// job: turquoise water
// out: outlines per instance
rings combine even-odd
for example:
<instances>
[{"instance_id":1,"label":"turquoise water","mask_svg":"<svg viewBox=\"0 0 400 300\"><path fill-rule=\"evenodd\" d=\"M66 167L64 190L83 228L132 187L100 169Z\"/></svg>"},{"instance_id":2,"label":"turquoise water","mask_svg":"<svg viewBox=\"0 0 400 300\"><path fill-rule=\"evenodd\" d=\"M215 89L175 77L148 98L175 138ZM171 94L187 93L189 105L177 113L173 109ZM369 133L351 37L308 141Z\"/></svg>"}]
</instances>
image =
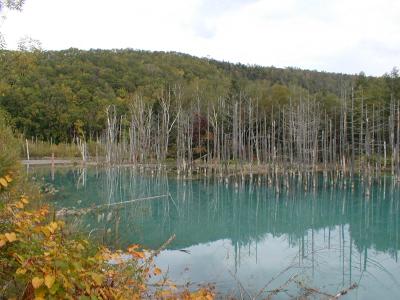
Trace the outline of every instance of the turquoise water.
<instances>
[{"instance_id":1,"label":"turquoise water","mask_svg":"<svg viewBox=\"0 0 400 300\"><path fill-rule=\"evenodd\" d=\"M387 176L369 185L360 181L325 179L321 176L314 181L306 178L279 179L279 193L274 178L257 177L237 181L231 178L228 182L214 178L204 178L187 180L179 179L175 176L144 174L129 168L100 169L57 169L52 173L48 168L30 170L30 176L48 183L58 190L52 201L57 208L67 207L77 209L111 204L108 209L99 213L91 213L72 220L74 224L82 228L89 234L101 238L112 247L123 248L133 243L139 243L155 249L175 233L176 239L158 256L156 263L176 282L194 287L199 284L214 283L218 291L224 294L242 295L246 298L257 295L271 278L276 277L264 290L269 291L281 285L294 275L305 284L329 293L340 291L355 282L359 284L359 288L350 292L345 299L400 299L400 264L398 260L400 241L400 189ZM292 282L285 293L280 293L276 298L285 299L299 292L298 286ZM119 208L113 204L153 196L162 197L130 202Z\"/></svg>"}]
</instances>

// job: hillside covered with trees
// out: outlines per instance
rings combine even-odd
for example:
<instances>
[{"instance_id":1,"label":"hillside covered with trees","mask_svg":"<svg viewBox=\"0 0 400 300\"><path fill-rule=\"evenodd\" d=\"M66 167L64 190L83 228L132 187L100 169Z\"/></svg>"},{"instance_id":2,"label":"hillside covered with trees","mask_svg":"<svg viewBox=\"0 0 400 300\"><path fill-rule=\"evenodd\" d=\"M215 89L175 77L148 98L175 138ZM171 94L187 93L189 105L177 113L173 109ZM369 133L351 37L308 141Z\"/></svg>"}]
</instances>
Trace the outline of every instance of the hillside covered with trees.
<instances>
[{"instance_id":1,"label":"hillside covered with trees","mask_svg":"<svg viewBox=\"0 0 400 300\"><path fill-rule=\"evenodd\" d=\"M318 101L327 105L334 105L345 90L353 86L357 88L374 89L368 94L378 100L386 100L390 98L390 85L387 78L370 78L340 74L303 70L291 68L283 69L272 67L248 66L223 62L176 53L154 52L127 50L87 50L69 49L64 51L25 52L4 50L0 52L0 106L8 112L14 121L16 128L28 137L36 137L42 140L52 140L56 142L69 141L79 132L84 132L87 137L94 137L102 133L105 125L105 107L114 103L121 112L127 111L128 105L133 95L141 95L146 101L155 105L165 91L178 85L182 88L183 99L188 103L200 96L202 106L221 97L230 98L240 93L257 99L266 107L278 106L286 103L298 93L308 97L317 97Z\"/></svg>"}]
</instances>

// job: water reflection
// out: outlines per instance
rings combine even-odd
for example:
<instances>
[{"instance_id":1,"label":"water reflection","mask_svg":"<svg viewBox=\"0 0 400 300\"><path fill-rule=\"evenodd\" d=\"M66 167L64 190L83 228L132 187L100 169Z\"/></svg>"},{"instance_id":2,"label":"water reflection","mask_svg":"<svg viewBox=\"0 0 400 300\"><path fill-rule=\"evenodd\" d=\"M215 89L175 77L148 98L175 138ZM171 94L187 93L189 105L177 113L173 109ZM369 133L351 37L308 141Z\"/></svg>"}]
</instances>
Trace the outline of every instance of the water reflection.
<instances>
[{"instance_id":1,"label":"water reflection","mask_svg":"<svg viewBox=\"0 0 400 300\"><path fill-rule=\"evenodd\" d=\"M398 253L400 244L399 236L400 222L399 213L400 189L389 177L382 177L378 182L362 179L348 180L335 175L323 176L252 177L244 180L235 178L224 180L204 177L188 180L178 180L162 172L145 173L131 168L92 169L56 169L53 182L48 170L35 170L35 176L40 177L44 175L46 181L52 182L60 191L55 198L56 207L80 208L130 201L123 205L110 205L107 210L97 211L78 217L81 224L92 234L97 234L113 247L124 247L134 242L138 242L151 248L157 248L174 233L177 237L160 256L158 263L165 268L169 268L171 276L182 281L203 282L215 281L220 289L236 293L239 280L248 293L256 294L268 280L290 265L294 268L301 268L303 274L312 285L334 291L360 280L361 287L350 296L356 299L374 299L383 295L388 299L400 297ZM275 286L284 280L283 276L274 282ZM153 196L161 197L138 201Z\"/></svg>"}]
</instances>

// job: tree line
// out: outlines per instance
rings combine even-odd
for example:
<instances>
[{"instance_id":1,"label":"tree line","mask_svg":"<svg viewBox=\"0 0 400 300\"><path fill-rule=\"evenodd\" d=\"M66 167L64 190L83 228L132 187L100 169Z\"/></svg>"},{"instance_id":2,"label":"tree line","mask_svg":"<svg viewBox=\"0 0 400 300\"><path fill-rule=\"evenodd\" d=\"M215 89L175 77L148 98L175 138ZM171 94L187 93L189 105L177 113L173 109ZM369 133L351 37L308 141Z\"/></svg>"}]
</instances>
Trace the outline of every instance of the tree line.
<instances>
[{"instance_id":1,"label":"tree line","mask_svg":"<svg viewBox=\"0 0 400 300\"><path fill-rule=\"evenodd\" d=\"M169 158L176 159L179 172L191 171L195 160L201 160L209 165L218 163L222 169L233 161L237 164L270 165L288 167L296 170L341 169L346 172L365 170L378 173L383 169L391 169L393 174L400 174L399 144L400 140L400 77L396 68L381 77L369 77L364 74L350 75L292 69L241 65L173 53L126 50L84 50L70 49L63 51L1 51L0 105L7 111L18 130L27 136L54 142L76 142L85 156L85 142L91 140L104 145L107 162L126 161L136 163L161 162Z\"/></svg>"},{"instance_id":2,"label":"tree line","mask_svg":"<svg viewBox=\"0 0 400 300\"><path fill-rule=\"evenodd\" d=\"M75 135L84 133L87 138L99 135L105 127L105 108L111 104L116 105L119 112L126 112L132 95L141 95L147 103L156 105L164 90L178 84L184 91L183 96L186 102L192 101L197 94L201 93L203 103L213 101L219 97L226 97L241 92L253 97L257 97L268 106L275 105L287 101L292 89L306 90L313 94L318 94L328 102L334 101L340 94L341 85L348 85L357 77L346 75L269 67L249 66L193 57L186 54L127 50L94 50L86 51L75 49L69 49L64 51L8 51L4 50L0 52L0 105L11 115L18 130L29 137L58 142L71 141Z\"/></svg>"}]
</instances>

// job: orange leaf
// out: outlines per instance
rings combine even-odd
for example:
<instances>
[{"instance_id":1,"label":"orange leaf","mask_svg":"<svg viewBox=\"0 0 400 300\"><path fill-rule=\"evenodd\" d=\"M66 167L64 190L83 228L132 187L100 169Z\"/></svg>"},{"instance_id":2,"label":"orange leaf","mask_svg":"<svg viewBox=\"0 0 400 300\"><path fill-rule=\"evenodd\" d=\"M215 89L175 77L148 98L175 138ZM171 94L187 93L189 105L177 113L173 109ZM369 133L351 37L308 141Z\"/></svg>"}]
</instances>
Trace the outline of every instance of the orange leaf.
<instances>
[{"instance_id":1,"label":"orange leaf","mask_svg":"<svg viewBox=\"0 0 400 300\"><path fill-rule=\"evenodd\" d=\"M135 251L131 251L130 253L136 258L143 259L145 258L145 254L143 252Z\"/></svg>"},{"instance_id":2,"label":"orange leaf","mask_svg":"<svg viewBox=\"0 0 400 300\"><path fill-rule=\"evenodd\" d=\"M15 205L17 208L22 209L24 208L24 204L21 202L17 202Z\"/></svg>"},{"instance_id":3,"label":"orange leaf","mask_svg":"<svg viewBox=\"0 0 400 300\"><path fill-rule=\"evenodd\" d=\"M44 282L43 278L35 277L32 280L32 285L34 288L35 289L39 288L43 283Z\"/></svg>"},{"instance_id":4,"label":"orange leaf","mask_svg":"<svg viewBox=\"0 0 400 300\"><path fill-rule=\"evenodd\" d=\"M5 236L8 241L8 242L12 242L16 241L17 238L15 232L11 232L13 233L5 233Z\"/></svg>"},{"instance_id":5,"label":"orange leaf","mask_svg":"<svg viewBox=\"0 0 400 300\"><path fill-rule=\"evenodd\" d=\"M139 248L139 245L138 244L134 244L130 246L129 246L127 250L129 251L127 252L132 252Z\"/></svg>"},{"instance_id":6,"label":"orange leaf","mask_svg":"<svg viewBox=\"0 0 400 300\"><path fill-rule=\"evenodd\" d=\"M157 266L154 270L154 275L156 275L156 276L161 274L162 273L161 268L160 270Z\"/></svg>"}]
</instances>

